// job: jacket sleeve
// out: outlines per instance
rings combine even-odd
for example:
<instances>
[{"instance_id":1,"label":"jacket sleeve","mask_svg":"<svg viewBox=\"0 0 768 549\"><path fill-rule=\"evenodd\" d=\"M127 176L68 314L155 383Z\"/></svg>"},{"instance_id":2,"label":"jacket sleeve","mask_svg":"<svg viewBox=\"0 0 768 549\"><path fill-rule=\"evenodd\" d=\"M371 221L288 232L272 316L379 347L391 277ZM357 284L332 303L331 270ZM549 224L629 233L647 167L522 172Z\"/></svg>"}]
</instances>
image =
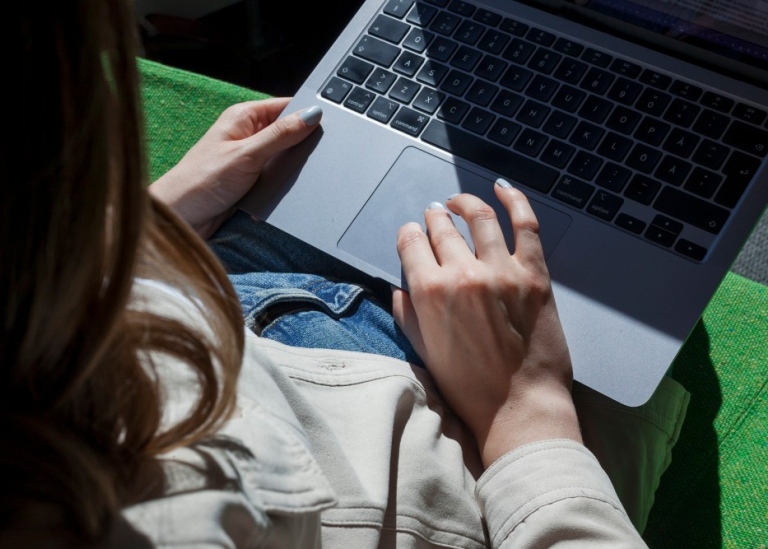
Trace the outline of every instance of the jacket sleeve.
<instances>
[{"instance_id":1,"label":"jacket sleeve","mask_svg":"<svg viewBox=\"0 0 768 549\"><path fill-rule=\"evenodd\" d=\"M608 477L592 453L582 445L570 440L548 440L525 445L505 455L491 465L478 481L476 495L486 520L492 548L542 548L555 546L566 548L632 548L647 547L625 512Z\"/></svg>"}]
</instances>

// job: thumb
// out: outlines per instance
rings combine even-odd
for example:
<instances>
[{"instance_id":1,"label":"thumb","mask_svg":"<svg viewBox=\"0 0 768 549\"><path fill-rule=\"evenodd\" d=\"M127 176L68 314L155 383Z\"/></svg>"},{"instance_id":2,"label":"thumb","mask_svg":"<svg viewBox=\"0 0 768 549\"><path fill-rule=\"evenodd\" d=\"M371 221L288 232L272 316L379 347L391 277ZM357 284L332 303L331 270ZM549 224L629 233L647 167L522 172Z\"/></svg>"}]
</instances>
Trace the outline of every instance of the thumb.
<instances>
[{"instance_id":1,"label":"thumb","mask_svg":"<svg viewBox=\"0 0 768 549\"><path fill-rule=\"evenodd\" d=\"M423 358L426 350L423 339L417 315L408 293L398 288L393 288L392 298L393 316L396 322L413 346L418 355Z\"/></svg>"},{"instance_id":2,"label":"thumb","mask_svg":"<svg viewBox=\"0 0 768 549\"><path fill-rule=\"evenodd\" d=\"M276 120L262 130L247 139L245 145L250 155L260 159L264 162L273 156L299 143L311 134L318 127L322 114L322 109L318 106L312 106Z\"/></svg>"}]
</instances>

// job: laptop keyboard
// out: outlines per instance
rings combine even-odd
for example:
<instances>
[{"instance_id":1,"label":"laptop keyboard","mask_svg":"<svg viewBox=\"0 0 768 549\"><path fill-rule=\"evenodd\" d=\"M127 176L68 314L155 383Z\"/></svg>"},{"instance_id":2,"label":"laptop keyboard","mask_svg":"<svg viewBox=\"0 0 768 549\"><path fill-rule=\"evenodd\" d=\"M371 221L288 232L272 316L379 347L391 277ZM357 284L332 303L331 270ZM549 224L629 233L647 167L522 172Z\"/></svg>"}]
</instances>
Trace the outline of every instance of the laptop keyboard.
<instances>
[{"instance_id":1,"label":"laptop keyboard","mask_svg":"<svg viewBox=\"0 0 768 549\"><path fill-rule=\"evenodd\" d=\"M320 92L324 98L478 165L681 255L700 262L745 191L768 151L768 112L572 40L458 0L389 0Z\"/></svg>"}]
</instances>

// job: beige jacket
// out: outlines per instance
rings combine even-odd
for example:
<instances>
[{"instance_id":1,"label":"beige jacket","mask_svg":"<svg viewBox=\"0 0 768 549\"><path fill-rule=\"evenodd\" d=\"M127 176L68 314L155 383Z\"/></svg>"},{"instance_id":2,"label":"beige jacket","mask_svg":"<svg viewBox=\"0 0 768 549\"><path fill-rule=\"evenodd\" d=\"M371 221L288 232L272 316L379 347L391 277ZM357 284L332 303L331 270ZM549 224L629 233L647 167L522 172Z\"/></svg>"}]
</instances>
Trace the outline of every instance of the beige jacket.
<instances>
[{"instance_id":1,"label":"beige jacket","mask_svg":"<svg viewBox=\"0 0 768 549\"><path fill-rule=\"evenodd\" d=\"M426 371L400 361L370 354L292 348L249 334L240 381L237 412L218 436L192 447L173 452L139 478L145 501L124 510L124 522L115 530L114 545L129 547L255 547L296 548L453 547L457 548L510 547L645 547L641 537L625 511L607 474L590 450L572 441L553 440L530 444L505 455L483 473L471 436L460 421L444 406ZM167 393L167 421L183 413L196 394L195 382L184 367L165 361L162 373ZM189 303L158 286L144 284L144 305L199 324L200 315ZM668 463L668 440L677 432L663 436L667 446L653 465L654 485L627 489L630 505L649 508L659 475ZM625 475L625 485L637 478L648 484L648 470ZM672 423L662 426L669 431L680 427Z\"/></svg>"}]
</instances>

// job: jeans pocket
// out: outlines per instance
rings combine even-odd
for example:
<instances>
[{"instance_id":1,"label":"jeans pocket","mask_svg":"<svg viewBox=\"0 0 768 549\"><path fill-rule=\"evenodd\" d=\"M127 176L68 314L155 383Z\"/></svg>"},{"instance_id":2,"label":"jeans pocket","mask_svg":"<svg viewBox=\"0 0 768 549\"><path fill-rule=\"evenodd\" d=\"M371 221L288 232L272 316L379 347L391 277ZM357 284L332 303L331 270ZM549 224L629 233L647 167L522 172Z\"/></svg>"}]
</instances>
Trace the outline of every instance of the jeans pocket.
<instances>
[{"instance_id":1,"label":"jeans pocket","mask_svg":"<svg viewBox=\"0 0 768 549\"><path fill-rule=\"evenodd\" d=\"M371 353L395 358L422 366L422 362L405 335L396 324L390 310L365 287L350 283L333 281L316 275L280 273L249 273L230 276L241 303L246 326L258 335L294 347L319 348Z\"/></svg>"},{"instance_id":2,"label":"jeans pocket","mask_svg":"<svg viewBox=\"0 0 768 549\"><path fill-rule=\"evenodd\" d=\"M348 283L334 282L315 275L288 273L250 273L230 276L240 301L246 326L259 335L280 317L304 311L316 311L333 319L341 318L352 309L364 293L364 288Z\"/></svg>"}]
</instances>

